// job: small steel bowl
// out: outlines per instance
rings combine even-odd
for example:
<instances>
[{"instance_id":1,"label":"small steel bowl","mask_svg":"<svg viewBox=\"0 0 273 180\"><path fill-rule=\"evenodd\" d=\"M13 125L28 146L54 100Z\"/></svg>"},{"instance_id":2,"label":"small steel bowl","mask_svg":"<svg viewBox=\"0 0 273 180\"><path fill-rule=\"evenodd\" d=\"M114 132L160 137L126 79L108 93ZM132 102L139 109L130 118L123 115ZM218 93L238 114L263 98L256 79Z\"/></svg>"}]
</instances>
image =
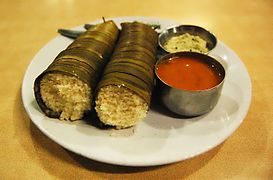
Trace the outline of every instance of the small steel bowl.
<instances>
[{"instance_id":1,"label":"small steel bowl","mask_svg":"<svg viewBox=\"0 0 273 180\"><path fill-rule=\"evenodd\" d=\"M207 55L199 53L193 52L178 52L174 53L168 54L159 59L155 66L156 82L156 87L163 105L176 114L188 117L198 116L206 113L210 111L214 108L218 101L221 93L225 77L226 72L223 66L220 62L213 58ZM186 57L197 58L198 60L206 62L209 65L217 69L218 72L222 74L222 79L220 83L213 87L209 89L199 90L185 90L176 88L169 84L163 81L157 73L157 69L158 65L163 62L177 57Z\"/></svg>"},{"instance_id":2,"label":"small steel bowl","mask_svg":"<svg viewBox=\"0 0 273 180\"><path fill-rule=\"evenodd\" d=\"M158 42L160 47L166 52L168 53L172 53L173 52L169 52L164 46L165 43L171 38L175 36L178 36L187 33L191 35L198 36L207 42L207 46L208 52L205 53L207 53L209 52L216 47L217 43L217 39L215 35L207 30L201 27L193 25L180 25L178 26L172 27L164 30L161 32L158 38Z\"/></svg>"}]
</instances>

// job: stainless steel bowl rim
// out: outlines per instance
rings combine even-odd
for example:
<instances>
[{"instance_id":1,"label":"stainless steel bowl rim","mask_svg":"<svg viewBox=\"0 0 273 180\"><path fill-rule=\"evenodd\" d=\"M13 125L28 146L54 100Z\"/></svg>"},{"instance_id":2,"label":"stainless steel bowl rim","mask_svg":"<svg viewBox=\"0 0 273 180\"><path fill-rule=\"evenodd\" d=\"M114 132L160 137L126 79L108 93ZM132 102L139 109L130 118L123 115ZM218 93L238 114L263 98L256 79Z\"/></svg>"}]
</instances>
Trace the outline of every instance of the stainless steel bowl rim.
<instances>
[{"instance_id":1,"label":"stainless steel bowl rim","mask_svg":"<svg viewBox=\"0 0 273 180\"><path fill-rule=\"evenodd\" d=\"M215 43L213 47L214 48L209 49L206 53L203 54L208 54L210 52L216 47L218 42L217 38L214 33L213 33L209 30L200 26L188 24L185 24L181 25L177 25L171 26L165 29L159 34L158 39L158 43L159 45L165 52L170 53L172 52L167 51L166 48L164 48L163 44L161 42L161 37L166 33L172 29L178 28L183 26L188 27L186 26L198 28L203 30L207 32L207 33L212 35L213 38L214 36L215 42ZM187 52L191 52L189 51L184 51Z\"/></svg>"},{"instance_id":2,"label":"stainless steel bowl rim","mask_svg":"<svg viewBox=\"0 0 273 180\"><path fill-rule=\"evenodd\" d=\"M161 82L170 87L181 91L188 92L197 92L195 93L201 92L210 91L216 88L217 88L223 84L225 80L226 76L226 71L223 65L217 60L213 57L205 54L194 52L182 51L184 52L178 52L167 54L162 57L156 62L155 67L155 72L156 76ZM157 73L157 66L161 63L165 61L169 60L173 58L177 58L182 57L177 54L185 54L183 53L194 54L198 54L202 56L206 56L210 58L219 63L224 70L225 73L223 78L220 83L210 88L201 90L186 90L178 88L175 87L167 83L163 80L160 77Z\"/></svg>"}]
</instances>

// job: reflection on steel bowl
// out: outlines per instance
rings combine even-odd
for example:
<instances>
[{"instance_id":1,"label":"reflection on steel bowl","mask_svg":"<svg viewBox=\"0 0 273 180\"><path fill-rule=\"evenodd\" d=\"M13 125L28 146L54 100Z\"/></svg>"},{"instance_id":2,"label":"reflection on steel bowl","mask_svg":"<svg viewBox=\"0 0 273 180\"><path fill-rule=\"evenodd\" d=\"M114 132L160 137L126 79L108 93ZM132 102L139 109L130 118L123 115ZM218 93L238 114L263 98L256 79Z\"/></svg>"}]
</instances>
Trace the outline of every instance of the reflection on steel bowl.
<instances>
[{"instance_id":1,"label":"reflection on steel bowl","mask_svg":"<svg viewBox=\"0 0 273 180\"><path fill-rule=\"evenodd\" d=\"M179 52L166 55L160 59L157 63L155 67L155 71L157 78L157 87L160 93L160 97L162 102L168 109L177 114L185 116L196 116L204 114L210 111L214 108L217 103L220 96L224 81L225 77L225 70L221 63L209 56L204 54L193 52Z\"/></svg>"},{"instance_id":2,"label":"reflection on steel bowl","mask_svg":"<svg viewBox=\"0 0 273 180\"><path fill-rule=\"evenodd\" d=\"M212 33L205 29L201 27L192 25L179 25L165 30L159 35L159 39L158 39L160 47L166 51L166 52L171 53L183 51L190 51L202 53L207 53L213 49L216 45L217 43L217 39Z\"/></svg>"}]
</instances>

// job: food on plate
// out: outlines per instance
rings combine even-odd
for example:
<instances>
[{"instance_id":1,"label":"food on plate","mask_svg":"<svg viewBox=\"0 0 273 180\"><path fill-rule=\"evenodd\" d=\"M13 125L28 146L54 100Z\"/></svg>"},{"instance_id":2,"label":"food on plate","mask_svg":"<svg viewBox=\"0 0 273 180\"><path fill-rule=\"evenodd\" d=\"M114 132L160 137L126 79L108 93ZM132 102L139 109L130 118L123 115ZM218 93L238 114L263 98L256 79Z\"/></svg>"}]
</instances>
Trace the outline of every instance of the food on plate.
<instances>
[{"instance_id":1,"label":"food on plate","mask_svg":"<svg viewBox=\"0 0 273 180\"><path fill-rule=\"evenodd\" d=\"M95 103L95 109L99 117L100 121L107 125L115 126L117 129L126 128L134 125L141 120L146 117L151 99L151 95L153 88L153 81L154 75L153 70L156 59L155 59L157 44L157 33L148 25L137 22L130 23L121 23L122 31L121 29L119 40L112 56L103 73L102 78L98 85Z\"/></svg>"},{"instance_id":2,"label":"food on plate","mask_svg":"<svg viewBox=\"0 0 273 180\"><path fill-rule=\"evenodd\" d=\"M34 89L36 101L42 110L47 116L61 119L62 120L77 120L82 118L84 114L92 109L93 103L94 91L103 69L110 57L114 48L118 35L119 31L116 25L113 21L107 21L96 25L89 29L84 33L80 35L77 39L58 55L45 71L40 74L36 79L34 83Z\"/></svg>"},{"instance_id":3,"label":"food on plate","mask_svg":"<svg viewBox=\"0 0 273 180\"><path fill-rule=\"evenodd\" d=\"M185 33L180 35L171 37L170 39L166 41L163 45L166 50L171 53L182 51L190 51L195 52L204 53L208 52L207 43L205 40L198 36L192 35L188 33Z\"/></svg>"},{"instance_id":4,"label":"food on plate","mask_svg":"<svg viewBox=\"0 0 273 180\"><path fill-rule=\"evenodd\" d=\"M201 59L196 58L192 57L188 57L184 56L185 57L175 57L165 61L161 63L156 66L156 72L159 78L164 82L168 84L173 87L184 90L188 90L192 91L209 89L217 85L222 81L224 76L221 74L213 64L209 64Z\"/></svg>"}]
</instances>

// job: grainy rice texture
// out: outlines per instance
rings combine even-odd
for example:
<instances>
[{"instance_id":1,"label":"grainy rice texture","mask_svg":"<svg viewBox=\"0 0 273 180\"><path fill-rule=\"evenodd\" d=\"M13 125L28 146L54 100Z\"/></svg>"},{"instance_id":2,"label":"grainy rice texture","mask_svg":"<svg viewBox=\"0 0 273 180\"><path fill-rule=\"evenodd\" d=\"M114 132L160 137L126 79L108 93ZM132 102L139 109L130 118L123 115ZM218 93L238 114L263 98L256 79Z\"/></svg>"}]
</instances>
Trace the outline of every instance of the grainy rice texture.
<instances>
[{"instance_id":1,"label":"grainy rice texture","mask_svg":"<svg viewBox=\"0 0 273 180\"><path fill-rule=\"evenodd\" d=\"M129 127L135 125L139 121L145 118L148 110L148 105L143 99L133 92L125 87L121 86L111 85L107 85L109 86L102 87L99 92L97 96L96 103L96 110L100 119L104 124L116 126L117 130L118 129Z\"/></svg>"},{"instance_id":2,"label":"grainy rice texture","mask_svg":"<svg viewBox=\"0 0 273 180\"><path fill-rule=\"evenodd\" d=\"M70 76L61 74L55 74L46 74L41 81L40 86L40 91L42 99L47 107L51 109L56 112L61 112L60 120L70 120L72 121L80 119L83 117L85 112L91 110L91 91L87 84L75 77Z\"/></svg>"}]
</instances>

